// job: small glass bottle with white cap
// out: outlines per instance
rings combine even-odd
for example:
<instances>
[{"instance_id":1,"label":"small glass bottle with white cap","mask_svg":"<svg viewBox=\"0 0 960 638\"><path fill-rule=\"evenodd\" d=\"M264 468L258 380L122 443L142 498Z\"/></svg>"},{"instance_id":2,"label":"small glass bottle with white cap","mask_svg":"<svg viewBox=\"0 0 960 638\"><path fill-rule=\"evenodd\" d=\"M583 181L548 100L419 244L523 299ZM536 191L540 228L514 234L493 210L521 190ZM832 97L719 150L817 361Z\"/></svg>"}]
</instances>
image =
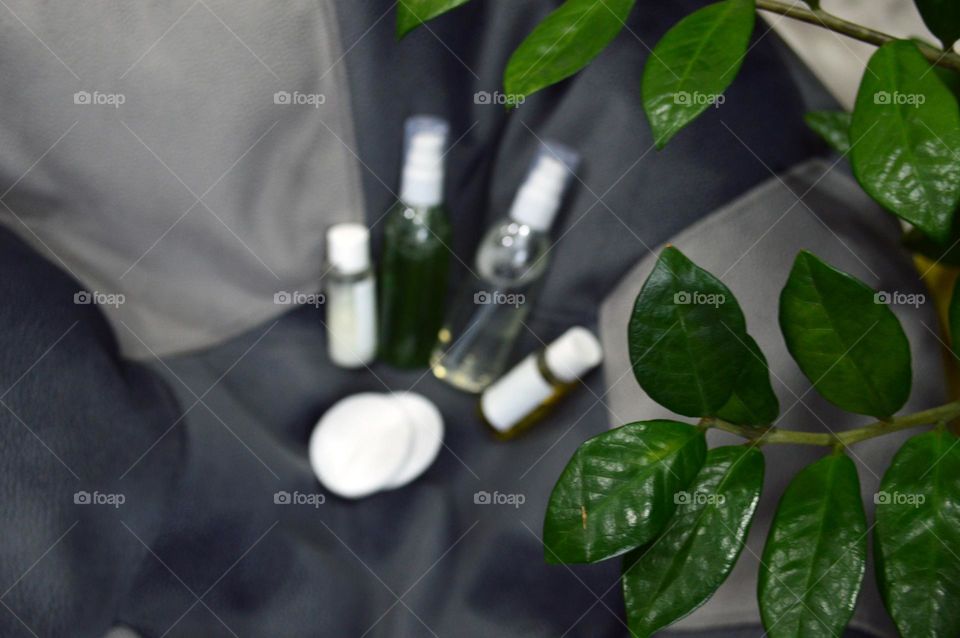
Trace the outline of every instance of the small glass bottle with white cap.
<instances>
[{"instance_id":1,"label":"small glass bottle with white cap","mask_svg":"<svg viewBox=\"0 0 960 638\"><path fill-rule=\"evenodd\" d=\"M376 297L375 280L371 265L368 228L358 223L341 223L330 227L327 233L327 256L329 267L326 278L326 319L328 352L331 360L337 366L351 368L365 366L372 362L376 354L377 344Z\"/></svg>"},{"instance_id":2,"label":"small glass bottle with white cap","mask_svg":"<svg viewBox=\"0 0 960 638\"><path fill-rule=\"evenodd\" d=\"M507 440L520 434L543 418L558 401L577 385L577 381L598 365L602 359L602 348L596 337L587 328L573 327L541 351L528 356L501 378L487 388L480 397L480 412L483 420L498 439Z\"/></svg>"},{"instance_id":3,"label":"small glass bottle with white cap","mask_svg":"<svg viewBox=\"0 0 960 638\"><path fill-rule=\"evenodd\" d=\"M549 233L561 203L566 186L579 158L576 154L560 145L549 143L542 147L527 178L515 197L508 217L498 222L487 232L478 249L474 272L446 318L431 358L431 368L437 377L462 390L479 393L503 373L516 340L531 309L537 286L547 268L549 251L552 245Z\"/></svg>"}]
</instances>

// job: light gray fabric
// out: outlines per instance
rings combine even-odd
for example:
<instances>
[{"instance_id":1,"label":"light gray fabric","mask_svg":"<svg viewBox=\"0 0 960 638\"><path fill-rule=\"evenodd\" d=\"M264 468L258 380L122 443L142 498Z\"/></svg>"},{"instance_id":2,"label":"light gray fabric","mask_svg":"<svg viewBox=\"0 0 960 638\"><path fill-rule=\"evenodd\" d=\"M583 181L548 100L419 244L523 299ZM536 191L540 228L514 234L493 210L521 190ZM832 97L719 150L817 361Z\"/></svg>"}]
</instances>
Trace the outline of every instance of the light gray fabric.
<instances>
[{"instance_id":1,"label":"light gray fabric","mask_svg":"<svg viewBox=\"0 0 960 638\"><path fill-rule=\"evenodd\" d=\"M325 227L335 221L364 219L350 108L333 2L285 0L283 12L259 0L177 0L169 2L89 4L31 0L8 0L0 49L0 71L6 83L0 98L0 184L4 190L0 219L54 261L70 271L92 292L124 294L126 302L117 309L104 306L126 355L150 356L134 332L159 355L185 351L219 342L290 308L273 304L275 292L318 289ZM323 105L274 103L276 93L325 96ZM83 91L94 101L123 101L119 106L86 103Z\"/></svg>"},{"instance_id":2,"label":"light gray fabric","mask_svg":"<svg viewBox=\"0 0 960 638\"><path fill-rule=\"evenodd\" d=\"M879 290L924 294L923 288L908 256L898 246L899 231L893 218L879 209L841 168L818 159L797 168L782 178L773 178L670 240L700 266L719 276L735 294L747 318L747 326L769 360L772 382L781 402L781 426L816 431L842 431L870 421L865 417L854 417L825 402L812 388L788 354L778 326L778 298L798 250L807 249ZM710 601L676 626L680 629L731 626L760 621L756 600L756 576L768 528L779 497L797 471L825 453L821 448L773 445L765 447L766 477L762 501L745 550L730 578ZM634 300L656 259L652 253L628 274L601 308L601 336L607 356L604 367L612 425L660 417L680 418L653 402L638 386L630 370L627 345L627 326ZM936 327L931 303L919 307L893 306L911 342L913 362L913 391L906 410L927 408L945 400L938 342L926 326ZM851 453L858 465L864 502L872 524L873 496L892 455L904 439L917 432L904 432L855 445ZM884 636L897 635L880 603L871 560L852 626ZM710 432L711 445L743 441L725 433Z\"/></svg>"}]
</instances>

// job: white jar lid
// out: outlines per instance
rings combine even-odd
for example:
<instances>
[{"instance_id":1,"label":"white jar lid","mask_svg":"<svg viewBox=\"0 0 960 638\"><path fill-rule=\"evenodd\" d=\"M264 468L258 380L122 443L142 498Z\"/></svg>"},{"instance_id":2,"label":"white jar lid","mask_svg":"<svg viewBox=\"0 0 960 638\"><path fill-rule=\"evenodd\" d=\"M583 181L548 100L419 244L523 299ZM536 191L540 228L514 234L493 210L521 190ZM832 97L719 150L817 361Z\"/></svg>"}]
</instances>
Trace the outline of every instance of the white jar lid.
<instances>
[{"instance_id":1,"label":"white jar lid","mask_svg":"<svg viewBox=\"0 0 960 638\"><path fill-rule=\"evenodd\" d=\"M358 223L339 223L330 227L327 232L327 260L332 267L345 274L358 274L370 268L369 230L363 225Z\"/></svg>"},{"instance_id":2,"label":"white jar lid","mask_svg":"<svg viewBox=\"0 0 960 638\"><path fill-rule=\"evenodd\" d=\"M396 394L362 393L347 397L337 402L321 417L310 438L309 453L311 465L318 479L330 492L345 498L356 499L371 495L381 490L398 488L414 480L430 466L439 452L443 435L443 419L436 407L423 396L409 392Z\"/></svg>"}]
</instances>

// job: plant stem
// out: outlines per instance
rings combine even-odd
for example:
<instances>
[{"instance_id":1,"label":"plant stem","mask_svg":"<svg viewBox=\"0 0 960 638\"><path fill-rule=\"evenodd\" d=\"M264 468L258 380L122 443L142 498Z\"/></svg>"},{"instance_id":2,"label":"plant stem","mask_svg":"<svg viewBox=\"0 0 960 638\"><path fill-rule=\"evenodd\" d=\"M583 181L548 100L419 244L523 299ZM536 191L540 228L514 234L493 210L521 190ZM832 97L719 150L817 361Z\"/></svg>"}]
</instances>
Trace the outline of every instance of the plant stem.
<instances>
[{"instance_id":1,"label":"plant stem","mask_svg":"<svg viewBox=\"0 0 960 638\"><path fill-rule=\"evenodd\" d=\"M735 434L760 444L800 444L824 446L846 446L866 440L922 425L945 423L960 416L960 401L955 401L941 406L884 421L880 420L865 426L835 434L806 432L775 427L751 426L741 426L716 418L705 419L704 423L713 428Z\"/></svg>"},{"instance_id":2,"label":"plant stem","mask_svg":"<svg viewBox=\"0 0 960 638\"><path fill-rule=\"evenodd\" d=\"M860 41L879 46L900 38L845 20L820 9L811 10L779 0L756 0L756 8L768 11L818 26ZM945 51L921 42L917 42L917 46L923 55L933 64L956 71L960 73L960 56L950 51Z\"/></svg>"}]
</instances>

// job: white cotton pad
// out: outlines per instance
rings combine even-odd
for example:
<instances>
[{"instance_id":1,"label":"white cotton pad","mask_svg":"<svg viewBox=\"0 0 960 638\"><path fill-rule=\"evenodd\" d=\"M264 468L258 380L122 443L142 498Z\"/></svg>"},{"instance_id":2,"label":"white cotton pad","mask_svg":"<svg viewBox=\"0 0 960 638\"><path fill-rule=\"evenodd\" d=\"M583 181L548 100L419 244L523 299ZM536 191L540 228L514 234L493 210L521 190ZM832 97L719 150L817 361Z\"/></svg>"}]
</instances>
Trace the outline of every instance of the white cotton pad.
<instances>
[{"instance_id":1,"label":"white cotton pad","mask_svg":"<svg viewBox=\"0 0 960 638\"><path fill-rule=\"evenodd\" d=\"M412 432L412 447L406 462L389 482L385 489L394 489L404 486L418 477L432 464L439 452L443 440L444 426L442 415L433 403L421 395L409 392L392 394L392 398L405 412L408 416Z\"/></svg>"},{"instance_id":2,"label":"white cotton pad","mask_svg":"<svg viewBox=\"0 0 960 638\"><path fill-rule=\"evenodd\" d=\"M407 411L389 395L372 393L361 393L343 399L332 406L319 421L310 438L309 447L310 462L317 477L328 490L342 497L354 499L367 496L387 487L404 467L410 456L415 438Z\"/></svg>"}]
</instances>

